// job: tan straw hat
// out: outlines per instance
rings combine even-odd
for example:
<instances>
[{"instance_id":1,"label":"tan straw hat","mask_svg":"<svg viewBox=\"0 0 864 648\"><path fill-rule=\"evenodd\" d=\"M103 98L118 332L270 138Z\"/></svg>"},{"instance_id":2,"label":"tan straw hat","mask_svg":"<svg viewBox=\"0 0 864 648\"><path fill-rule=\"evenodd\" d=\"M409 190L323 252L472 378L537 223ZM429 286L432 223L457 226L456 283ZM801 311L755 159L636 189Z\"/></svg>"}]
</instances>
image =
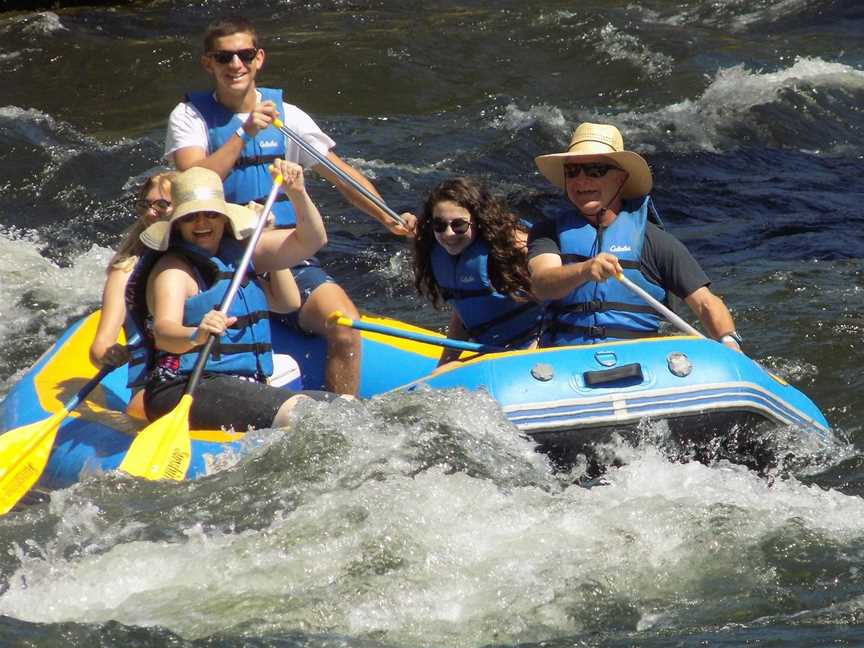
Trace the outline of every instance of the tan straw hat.
<instances>
[{"instance_id":1,"label":"tan straw hat","mask_svg":"<svg viewBox=\"0 0 864 648\"><path fill-rule=\"evenodd\" d=\"M177 175L172 182L171 193L174 210L169 221L159 221L149 226L140 235L141 242L149 248L159 251L164 251L168 249L173 224L179 219L189 214L203 211L220 213L226 216L234 237L240 240L250 235L254 229L257 221L255 214L245 207L225 202L223 185L220 177L216 172L200 167L194 167Z\"/></svg>"},{"instance_id":2,"label":"tan straw hat","mask_svg":"<svg viewBox=\"0 0 864 648\"><path fill-rule=\"evenodd\" d=\"M563 189L565 185L563 166L568 161L577 162L579 157L606 158L627 172L628 177L621 191L621 197L625 199L640 197L649 193L653 185L652 175L646 160L634 152L624 150L623 138L615 126L604 124L594 124L585 122L579 125L573 133L569 147L565 152L538 156L535 161L540 172L553 184Z\"/></svg>"}]
</instances>

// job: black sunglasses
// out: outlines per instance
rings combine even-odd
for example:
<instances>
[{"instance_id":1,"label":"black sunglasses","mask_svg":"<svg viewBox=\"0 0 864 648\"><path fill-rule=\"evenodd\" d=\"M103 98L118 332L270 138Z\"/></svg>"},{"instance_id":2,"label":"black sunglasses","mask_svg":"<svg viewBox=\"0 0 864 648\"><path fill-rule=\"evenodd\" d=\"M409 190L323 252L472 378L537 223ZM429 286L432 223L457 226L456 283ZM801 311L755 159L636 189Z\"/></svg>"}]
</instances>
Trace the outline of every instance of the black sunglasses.
<instances>
[{"instance_id":1,"label":"black sunglasses","mask_svg":"<svg viewBox=\"0 0 864 648\"><path fill-rule=\"evenodd\" d=\"M437 233L443 233L447 230L448 226L452 229L453 233L459 235L466 233L471 224L471 221L466 219L459 219L447 220L440 218L432 218L432 224L433 230Z\"/></svg>"},{"instance_id":2,"label":"black sunglasses","mask_svg":"<svg viewBox=\"0 0 864 648\"><path fill-rule=\"evenodd\" d=\"M197 212L192 212L177 219L177 223L186 224L196 221L199 215L204 215L209 220L214 220L224 215L218 212L205 211L201 211Z\"/></svg>"},{"instance_id":3,"label":"black sunglasses","mask_svg":"<svg viewBox=\"0 0 864 648\"><path fill-rule=\"evenodd\" d=\"M142 211L146 211L152 208L158 211L165 211L173 204L169 201L164 199L149 200L145 199L141 199L136 202L136 208Z\"/></svg>"},{"instance_id":4,"label":"black sunglasses","mask_svg":"<svg viewBox=\"0 0 864 648\"><path fill-rule=\"evenodd\" d=\"M588 163L584 164L564 164L564 174L566 178L570 179L578 177L583 170L587 177L592 178L599 178L603 177L610 171L621 170L618 166L599 163Z\"/></svg>"},{"instance_id":5,"label":"black sunglasses","mask_svg":"<svg viewBox=\"0 0 864 648\"><path fill-rule=\"evenodd\" d=\"M235 51L225 50L220 50L208 52L207 55L218 63L224 65L232 62L235 55L239 58L242 63L248 65L254 60L258 52L258 48L247 48Z\"/></svg>"}]
</instances>

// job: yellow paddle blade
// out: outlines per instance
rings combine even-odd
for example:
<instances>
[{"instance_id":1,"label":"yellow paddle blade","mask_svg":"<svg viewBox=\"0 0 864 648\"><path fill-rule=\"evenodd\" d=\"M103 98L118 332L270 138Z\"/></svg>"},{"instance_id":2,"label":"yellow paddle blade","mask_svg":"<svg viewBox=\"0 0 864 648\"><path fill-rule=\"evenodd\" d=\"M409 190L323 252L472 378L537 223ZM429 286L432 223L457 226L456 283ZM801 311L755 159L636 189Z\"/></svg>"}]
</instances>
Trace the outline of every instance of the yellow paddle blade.
<instances>
[{"instance_id":1,"label":"yellow paddle blade","mask_svg":"<svg viewBox=\"0 0 864 648\"><path fill-rule=\"evenodd\" d=\"M67 414L67 410L61 410L47 419L8 431L0 437L0 515L5 514L27 493L40 477L48 461L58 429Z\"/></svg>"},{"instance_id":2,"label":"yellow paddle blade","mask_svg":"<svg viewBox=\"0 0 864 648\"><path fill-rule=\"evenodd\" d=\"M149 425L137 435L118 469L134 476L152 480L165 479L182 480L185 476L191 461L191 444L188 419L193 400L191 394L184 394L177 406L171 412Z\"/></svg>"}]
</instances>

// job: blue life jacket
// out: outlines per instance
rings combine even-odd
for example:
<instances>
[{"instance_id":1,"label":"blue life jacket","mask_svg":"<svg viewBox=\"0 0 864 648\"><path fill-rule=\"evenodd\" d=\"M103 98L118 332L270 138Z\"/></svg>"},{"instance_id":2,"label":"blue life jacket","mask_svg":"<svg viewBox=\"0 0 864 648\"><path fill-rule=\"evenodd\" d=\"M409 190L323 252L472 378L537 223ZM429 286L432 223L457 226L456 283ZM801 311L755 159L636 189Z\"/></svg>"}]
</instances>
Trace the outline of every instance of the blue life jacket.
<instances>
[{"instance_id":1,"label":"blue life jacket","mask_svg":"<svg viewBox=\"0 0 864 648\"><path fill-rule=\"evenodd\" d=\"M489 248L486 242L477 238L460 255L452 256L439 244L434 245L431 257L433 275L443 297L456 311L470 338L480 343L505 347L520 348L527 346L537 337L542 319L542 307L534 301L518 302L507 296L496 291L491 285L488 272Z\"/></svg>"},{"instance_id":2,"label":"blue life jacket","mask_svg":"<svg viewBox=\"0 0 864 648\"><path fill-rule=\"evenodd\" d=\"M613 277L604 282L585 282L566 296L547 305L547 313L542 341L542 346L555 346L593 343L606 340L643 338L657 335L661 319L653 309ZM596 228L574 209L556 222L562 261L566 263L584 262L603 251L618 257L626 277L661 302L667 297L665 289L650 281L642 274L640 260L644 243L650 197L625 202L622 209L608 228Z\"/></svg>"},{"instance_id":3,"label":"blue life jacket","mask_svg":"<svg viewBox=\"0 0 864 648\"><path fill-rule=\"evenodd\" d=\"M245 280L240 286L227 314L237 317L237 321L229 327L224 335L217 337L204 368L206 372L245 376L261 380L271 375L273 370L269 309L266 296L250 264ZM184 326L197 327L208 312L219 307L229 287L237 265L243 256L244 248L234 239L223 237L216 255L211 257L202 248L183 241L171 245L168 251L179 255L190 262L198 275L199 293L185 300L183 322ZM179 373L191 374L198 357L197 348L179 355L180 360ZM167 352L157 351L160 357Z\"/></svg>"},{"instance_id":4,"label":"blue life jacket","mask_svg":"<svg viewBox=\"0 0 864 648\"><path fill-rule=\"evenodd\" d=\"M127 387L134 390L145 386L151 370L155 363L155 346L151 329L149 325L149 314L146 304L146 282L152 267L161 255L156 252L148 250L141 255L132 270L125 289L126 317L123 326L130 357L127 368ZM138 342L131 345L127 343L137 334L139 337Z\"/></svg>"},{"instance_id":5,"label":"blue life jacket","mask_svg":"<svg viewBox=\"0 0 864 648\"><path fill-rule=\"evenodd\" d=\"M224 181L225 198L229 202L244 205L253 200L262 204L266 201L273 182L267 167L277 158L286 158L285 138L278 129L271 125L245 141L240 157L236 160L233 170ZM187 93L185 100L195 106L205 120L208 130L208 139L211 153L221 148L242 124L235 114L218 102L212 91ZM292 227L297 223L293 207L284 193L279 193L273 211L276 225L282 227ZM271 100L276 104L280 120L285 121L281 89L258 88L262 101Z\"/></svg>"}]
</instances>

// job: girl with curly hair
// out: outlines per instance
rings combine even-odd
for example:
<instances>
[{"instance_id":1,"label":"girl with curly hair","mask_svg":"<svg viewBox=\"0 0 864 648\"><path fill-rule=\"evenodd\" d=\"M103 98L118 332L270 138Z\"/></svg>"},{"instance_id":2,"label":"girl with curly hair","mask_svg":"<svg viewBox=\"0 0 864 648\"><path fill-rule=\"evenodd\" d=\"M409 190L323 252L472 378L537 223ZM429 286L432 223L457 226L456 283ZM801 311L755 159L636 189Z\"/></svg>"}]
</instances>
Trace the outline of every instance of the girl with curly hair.
<instances>
[{"instance_id":1,"label":"girl with curly hair","mask_svg":"<svg viewBox=\"0 0 864 648\"><path fill-rule=\"evenodd\" d=\"M527 245L528 229L481 183L468 177L456 177L443 182L433 189L426 200L416 226L414 244L415 286L420 294L430 299L437 309L446 301L454 310L448 329L448 337L507 348L527 348L535 346L542 317L542 308L530 294L530 280L527 265ZM444 349L439 365L459 358L458 350Z\"/></svg>"}]
</instances>

